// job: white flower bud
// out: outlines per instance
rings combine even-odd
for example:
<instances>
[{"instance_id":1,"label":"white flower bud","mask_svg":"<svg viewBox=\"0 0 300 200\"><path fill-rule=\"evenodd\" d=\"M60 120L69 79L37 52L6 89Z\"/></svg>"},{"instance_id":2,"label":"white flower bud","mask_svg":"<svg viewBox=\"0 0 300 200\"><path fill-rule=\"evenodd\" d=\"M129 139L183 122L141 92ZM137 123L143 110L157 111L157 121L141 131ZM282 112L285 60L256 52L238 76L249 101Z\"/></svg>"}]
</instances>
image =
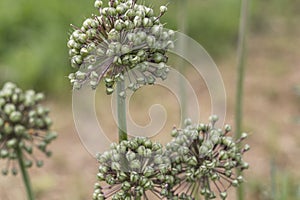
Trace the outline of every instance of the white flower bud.
<instances>
[{"instance_id":1,"label":"white flower bud","mask_svg":"<svg viewBox=\"0 0 300 200\"><path fill-rule=\"evenodd\" d=\"M81 80L85 80L86 76L86 73L84 72L78 71L75 73L76 79Z\"/></svg>"},{"instance_id":2,"label":"white flower bud","mask_svg":"<svg viewBox=\"0 0 300 200\"><path fill-rule=\"evenodd\" d=\"M168 8L165 6L161 6L160 9L160 11L163 15L166 11L167 13Z\"/></svg>"},{"instance_id":3,"label":"white flower bud","mask_svg":"<svg viewBox=\"0 0 300 200\"><path fill-rule=\"evenodd\" d=\"M123 24L125 23L121 20L119 19L115 21L114 27L117 31L121 31L123 28Z\"/></svg>"},{"instance_id":4,"label":"white flower bud","mask_svg":"<svg viewBox=\"0 0 300 200\"><path fill-rule=\"evenodd\" d=\"M94 7L98 9L100 9L102 7L103 3L101 0L96 0L94 4Z\"/></svg>"},{"instance_id":5,"label":"white flower bud","mask_svg":"<svg viewBox=\"0 0 300 200\"><path fill-rule=\"evenodd\" d=\"M13 122L15 123L20 121L22 118L22 114L21 113L17 111L13 111L9 116L9 119Z\"/></svg>"},{"instance_id":6,"label":"white flower bud","mask_svg":"<svg viewBox=\"0 0 300 200\"><path fill-rule=\"evenodd\" d=\"M91 18L87 18L83 23L83 27L86 29L89 29L91 27L92 23L93 20Z\"/></svg>"},{"instance_id":7,"label":"white flower bud","mask_svg":"<svg viewBox=\"0 0 300 200\"><path fill-rule=\"evenodd\" d=\"M88 38L92 38L96 37L97 33L97 30L95 29L89 29L86 31L86 35Z\"/></svg>"},{"instance_id":8,"label":"white flower bud","mask_svg":"<svg viewBox=\"0 0 300 200\"><path fill-rule=\"evenodd\" d=\"M9 115L14 111L17 109L15 108L14 104L7 104L4 106L4 110L5 114Z\"/></svg>"}]
</instances>

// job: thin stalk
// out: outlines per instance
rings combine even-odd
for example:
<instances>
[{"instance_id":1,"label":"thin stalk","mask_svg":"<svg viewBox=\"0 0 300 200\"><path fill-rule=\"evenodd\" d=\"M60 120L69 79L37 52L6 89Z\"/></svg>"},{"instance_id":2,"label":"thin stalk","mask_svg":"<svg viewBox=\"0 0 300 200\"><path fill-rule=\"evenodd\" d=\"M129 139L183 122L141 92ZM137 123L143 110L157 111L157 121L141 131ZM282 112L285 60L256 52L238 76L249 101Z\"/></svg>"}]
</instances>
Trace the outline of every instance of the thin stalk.
<instances>
[{"instance_id":1,"label":"thin stalk","mask_svg":"<svg viewBox=\"0 0 300 200\"><path fill-rule=\"evenodd\" d=\"M118 124L118 128L119 142L123 141L128 139L127 132L126 114L126 97L122 97L119 95L125 88L124 81L119 81L117 84L117 106Z\"/></svg>"},{"instance_id":2,"label":"thin stalk","mask_svg":"<svg viewBox=\"0 0 300 200\"><path fill-rule=\"evenodd\" d=\"M28 200L34 200L34 197L33 192L31 186L30 179L26 168L24 163L22 151L19 147L17 150L17 155L18 161L22 176L24 184L26 189L27 197Z\"/></svg>"},{"instance_id":3,"label":"thin stalk","mask_svg":"<svg viewBox=\"0 0 300 200\"><path fill-rule=\"evenodd\" d=\"M186 33L186 18L187 20L186 14L187 6L187 2L183 0L177 0L177 9L178 13L177 18L178 24L178 28L181 33ZM180 96L182 116L183 119L187 118L187 94L186 89L184 86L184 81L181 77L179 83L180 92ZM180 74L184 76L186 72L184 65L185 64L183 59L181 58L179 58L179 70ZM181 40L179 41L178 42L179 48L183 50L181 51L185 51L186 47L183 41Z\"/></svg>"},{"instance_id":4,"label":"thin stalk","mask_svg":"<svg viewBox=\"0 0 300 200\"><path fill-rule=\"evenodd\" d=\"M272 200L276 200L278 198L275 198L279 195L277 195L276 184L276 176L277 168L275 163L275 159L273 158L272 158L270 164L271 168L270 173L271 171L271 198Z\"/></svg>"},{"instance_id":5,"label":"thin stalk","mask_svg":"<svg viewBox=\"0 0 300 200\"><path fill-rule=\"evenodd\" d=\"M242 111L243 107L243 95L244 81L245 71L246 49L246 38L247 32L248 10L248 0L242 0L241 3L241 13L239 31L238 51L237 76L238 76L237 81L236 103L235 107L235 111L236 133L235 137L238 138L242 137L241 136L242 130L242 119L243 115ZM239 185L241 186L237 189L237 196L238 200L243 200L245 195L244 194L244 189L243 185ZM242 175L242 172L240 170L236 170L238 175Z\"/></svg>"}]
</instances>

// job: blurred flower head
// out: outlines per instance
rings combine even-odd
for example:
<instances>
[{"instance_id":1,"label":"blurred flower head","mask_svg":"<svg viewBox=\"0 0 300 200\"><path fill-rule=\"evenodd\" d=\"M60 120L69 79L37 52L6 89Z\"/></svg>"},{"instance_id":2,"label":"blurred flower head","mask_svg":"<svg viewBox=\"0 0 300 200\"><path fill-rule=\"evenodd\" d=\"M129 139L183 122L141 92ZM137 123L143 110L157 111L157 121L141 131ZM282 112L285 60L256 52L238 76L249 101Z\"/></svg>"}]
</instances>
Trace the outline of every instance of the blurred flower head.
<instances>
[{"instance_id":1,"label":"blurred flower head","mask_svg":"<svg viewBox=\"0 0 300 200\"><path fill-rule=\"evenodd\" d=\"M164 25L160 22L160 18L167 10L167 6L161 6L159 14L156 16L152 8L142 5L136 4L136 1L130 0L123 0L119 1L115 0L109 1L108 6L104 6L102 0L95 0L95 7L99 10L99 14L85 20L80 28L73 26L74 30L71 34L67 45L69 49L69 54L71 58L71 64L77 71L68 76L74 88L79 89L83 84L88 83L94 90L102 80L104 80L107 94L113 93L116 81L126 81L126 89L136 90L143 85L150 85L154 84L157 78L164 80L167 76L169 70L166 64L168 59L166 55L167 50L174 46L173 39L174 31L168 30L164 30ZM122 91L119 95L124 96L126 91Z\"/></svg>"},{"instance_id":2,"label":"blurred flower head","mask_svg":"<svg viewBox=\"0 0 300 200\"><path fill-rule=\"evenodd\" d=\"M150 199L149 195L154 195L160 199L170 196L171 189L175 182L174 183L175 178L169 173L171 165L168 157L163 155L163 149L161 144L153 142L146 138L138 137L128 140L130 141L123 141L119 144L112 143L110 150L98 156L98 160L100 164L97 176L99 182L95 184L95 188L93 196L93 200L113 199L125 200Z\"/></svg>"},{"instance_id":3,"label":"blurred flower head","mask_svg":"<svg viewBox=\"0 0 300 200\"><path fill-rule=\"evenodd\" d=\"M235 176L235 169L239 169L243 170L249 167L248 163L244 162L242 158L244 152L250 149L249 145L241 146L240 142L247 137L246 133L242 134L242 137L236 141L227 135L231 129L229 125L226 125L222 130L214 126L219 117L216 116L210 116L210 124L192 124L191 120L187 119L185 122L185 127L181 129L174 128L172 132L173 140L166 146L167 154L172 161L172 167L178 170L179 172L177 177L179 184L173 188L174 193L177 199L195 199L200 194L206 198L211 199L217 198L216 197L217 192L221 199L226 199L227 195L227 191L230 186L238 186L243 180L243 176Z\"/></svg>"},{"instance_id":4,"label":"blurred flower head","mask_svg":"<svg viewBox=\"0 0 300 200\"><path fill-rule=\"evenodd\" d=\"M53 121L48 116L49 110L43 107L40 103L44 98L43 93L37 93L33 90L23 91L14 84L9 82L7 82L0 91L0 159L7 160L7 165L1 170L4 175L8 174L10 167L13 174L17 173L14 162L17 158L17 152L21 152L25 163L25 167L31 167L34 163L39 167L43 165L43 161L35 159L34 153L34 149L38 149L49 157L52 153L47 148L49 143L56 138L56 133L49 131Z\"/></svg>"}]
</instances>

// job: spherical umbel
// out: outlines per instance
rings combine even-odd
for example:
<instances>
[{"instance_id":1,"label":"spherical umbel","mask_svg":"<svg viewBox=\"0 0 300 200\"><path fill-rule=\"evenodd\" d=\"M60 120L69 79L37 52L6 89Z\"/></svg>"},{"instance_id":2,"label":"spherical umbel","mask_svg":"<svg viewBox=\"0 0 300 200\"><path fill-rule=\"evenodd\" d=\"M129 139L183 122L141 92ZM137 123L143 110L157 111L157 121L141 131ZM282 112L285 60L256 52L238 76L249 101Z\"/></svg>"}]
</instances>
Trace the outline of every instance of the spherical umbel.
<instances>
[{"instance_id":1,"label":"spherical umbel","mask_svg":"<svg viewBox=\"0 0 300 200\"><path fill-rule=\"evenodd\" d=\"M95 16L88 18L83 22L82 27L77 27L73 26L74 30L71 34L67 45L69 49L69 54L71 58L71 65L78 71L69 75L70 82L75 89L80 89L84 83L88 83L94 90L102 80L104 80L107 94L111 94L114 90L116 82L121 81L126 81L126 89L136 90L143 85L152 85L157 78L166 79L169 70L166 64L167 60L166 52L174 46L173 39L174 35L174 31L163 29L164 25L160 22L160 18L167 10L166 6L161 7L160 12L156 17L152 8L142 5L136 4L136 1L110 1L107 7L103 6L102 0L95 0L95 6L99 11L99 16Z\"/></svg>"},{"instance_id":2,"label":"spherical umbel","mask_svg":"<svg viewBox=\"0 0 300 200\"><path fill-rule=\"evenodd\" d=\"M17 170L14 166L13 161L17 159L17 152L21 152L23 155L25 166L30 168L34 163L40 168L43 164L42 160L37 160L33 154L37 149L42 152L47 156L51 156L51 152L47 148L48 144L57 137L56 133L49 130L52 124L52 121L48 115L50 111L39 103L44 99L44 95L31 90L24 91L17 87L14 83L7 82L0 91L0 159L7 160L7 165L2 170L3 175L7 175L11 167L12 174L16 174Z\"/></svg>"},{"instance_id":3,"label":"spherical umbel","mask_svg":"<svg viewBox=\"0 0 300 200\"><path fill-rule=\"evenodd\" d=\"M123 141L119 144L112 143L110 150L98 156L98 160L100 164L97 176L99 182L95 183L95 188L93 196L93 200L112 199L126 199L130 200L143 199L149 199L149 194L153 194L161 199L172 196L171 191L172 186L175 184L175 179L171 174L171 167L170 160L163 153L163 149L162 145L156 142L153 142L146 138L140 137L134 138L127 141Z\"/></svg>"},{"instance_id":4,"label":"spherical umbel","mask_svg":"<svg viewBox=\"0 0 300 200\"><path fill-rule=\"evenodd\" d=\"M217 128L214 124L218 121L218 116L211 116L209 124L192 124L191 120L185 120L185 127L182 129L178 129L174 128L171 134L174 138L166 147L166 153L171 160L172 164L172 168L176 168L182 176L176 178L179 178L179 184L173 190L178 199L195 199L195 192L209 199L213 199L217 197L217 195L222 199L226 199L227 195L227 191L230 186L238 187L243 180L243 176L235 176L235 170L238 169L243 170L249 167L248 163L244 162L242 157L244 152L248 151L250 148L248 144L242 147L240 143L248 136L245 132L240 139L236 140L229 136L228 135L231 129L229 125L225 125L224 129Z\"/></svg>"}]
</instances>

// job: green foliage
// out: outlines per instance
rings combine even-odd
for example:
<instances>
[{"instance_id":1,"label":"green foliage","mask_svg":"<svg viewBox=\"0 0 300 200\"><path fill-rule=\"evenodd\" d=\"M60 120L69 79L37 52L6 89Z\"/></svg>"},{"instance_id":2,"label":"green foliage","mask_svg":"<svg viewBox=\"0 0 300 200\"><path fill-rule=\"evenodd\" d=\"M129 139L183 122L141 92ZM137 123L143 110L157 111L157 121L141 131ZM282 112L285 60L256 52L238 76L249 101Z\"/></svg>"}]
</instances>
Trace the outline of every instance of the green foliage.
<instances>
[{"instance_id":1,"label":"green foliage","mask_svg":"<svg viewBox=\"0 0 300 200\"><path fill-rule=\"evenodd\" d=\"M48 1L26 0L18 0L14 1L6 0L0 2L0 58L0 83L8 80L12 80L21 84L25 87L32 87L39 90L43 89L54 92L53 91L63 94L63 89L66 89L68 85L66 76L69 72L68 61L67 48L65 44L68 37L66 33L69 29L70 22L76 22L85 17L83 13L88 13L90 6L85 5L89 2L76 0L68 0L62 1L56 0Z\"/></svg>"},{"instance_id":2,"label":"green foliage","mask_svg":"<svg viewBox=\"0 0 300 200\"><path fill-rule=\"evenodd\" d=\"M62 95L71 89L68 83L67 75L72 71L69 65L66 43L68 37L65 33L72 29L69 26L70 23L79 24L92 13L98 12L93 7L94 1L74 0L66 0L62 1L58 0L47 1L29 0L0 0L0 83L10 80L16 82L24 87L32 88L38 90L43 90ZM236 45L239 16L240 1L232 0L190 0L185 2L187 3L187 34L198 41L214 58L227 56L231 49L235 49ZM267 18L277 14L288 15L293 16L296 12L296 8L299 8L299 1L293 0L282 1L280 0L268 0L264 1L252 0L252 27L262 30L267 27L265 22ZM168 12L162 21L167 21L166 27L177 30L177 16L175 0L152 0L150 4L158 10L159 6L169 2L169 10L174 10L174 12Z\"/></svg>"}]
</instances>

